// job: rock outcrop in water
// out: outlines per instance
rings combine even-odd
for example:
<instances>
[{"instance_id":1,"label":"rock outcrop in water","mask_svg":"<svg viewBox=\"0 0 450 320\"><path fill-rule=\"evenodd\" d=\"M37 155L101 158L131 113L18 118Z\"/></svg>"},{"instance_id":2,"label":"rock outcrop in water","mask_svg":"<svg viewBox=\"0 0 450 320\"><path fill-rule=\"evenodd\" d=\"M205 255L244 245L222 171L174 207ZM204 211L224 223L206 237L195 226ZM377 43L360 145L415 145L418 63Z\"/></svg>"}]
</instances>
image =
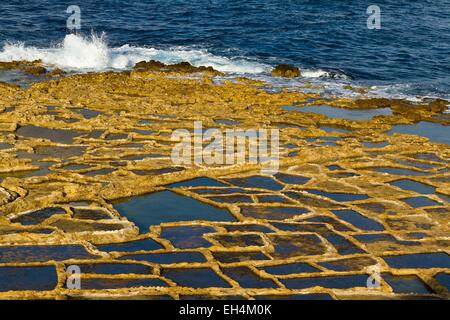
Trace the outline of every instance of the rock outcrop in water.
<instances>
[{"instance_id":1,"label":"rock outcrop in water","mask_svg":"<svg viewBox=\"0 0 450 320\"><path fill-rule=\"evenodd\" d=\"M211 67L207 67L203 66L196 67L187 62L183 62L175 64L166 64L153 60L149 61L143 61L139 62L134 66L134 70L139 71L149 71L168 72L183 73L187 74L194 73L205 73L213 76L224 75L218 71Z\"/></svg>"},{"instance_id":2,"label":"rock outcrop in water","mask_svg":"<svg viewBox=\"0 0 450 320\"><path fill-rule=\"evenodd\" d=\"M281 64L277 66L272 70L272 76L275 77L295 78L300 76L300 69L296 67L285 64Z\"/></svg>"},{"instance_id":3,"label":"rock outcrop in water","mask_svg":"<svg viewBox=\"0 0 450 320\"><path fill-rule=\"evenodd\" d=\"M48 78L55 77L53 78L61 77L66 75L66 72L61 69L57 68L55 69L54 69L50 71L46 74L46 77L50 77Z\"/></svg>"},{"instance_id":4,"label":"rock outcrop in water","mask_svg":"<svg viewBox=\"0 0 450 320\"><path fill-rule=\"evenodd\" d=\"M40 60L37 60L33 61L20 61L4 62L0 62L0 70L19 70L31 75L38 76L45 74L47 72L46 68L42 65L42 61Z\"/></svg>"}]
</instances>

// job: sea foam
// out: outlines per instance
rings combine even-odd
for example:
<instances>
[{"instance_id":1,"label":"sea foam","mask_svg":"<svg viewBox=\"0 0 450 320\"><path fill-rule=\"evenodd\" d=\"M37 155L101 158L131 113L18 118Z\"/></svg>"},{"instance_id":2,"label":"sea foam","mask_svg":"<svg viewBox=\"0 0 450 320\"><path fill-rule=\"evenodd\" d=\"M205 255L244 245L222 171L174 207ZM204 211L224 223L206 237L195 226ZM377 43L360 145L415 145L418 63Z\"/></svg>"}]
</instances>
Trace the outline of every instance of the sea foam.
<instances>
[{"instance_id":1,"label":"sea foam","mask_svg":"<svg viewBox=\"0 0 450 320\"><path fill-rule=\"evenodd\" d=\"M180 47L165 49L159 49L148 47L138 47L127 45L112 48L108 47L104 34L99 36L93 34L89 37L73 34L65 35L64 40L59 44L49 48L41 48L26 46L22 43L6 43L0 53L0 61L28 60L42 60L45 65L72 71L90 71L123 70L132 68L138 62L144 60L156 60L167 64L171 64L186 61L195 66L210 66L222 72L244 74L256 74L270 71L271 67L265 64L245 59L231 58L214 55L205 50L193 49Z\"/></svg>"}]
</instances>

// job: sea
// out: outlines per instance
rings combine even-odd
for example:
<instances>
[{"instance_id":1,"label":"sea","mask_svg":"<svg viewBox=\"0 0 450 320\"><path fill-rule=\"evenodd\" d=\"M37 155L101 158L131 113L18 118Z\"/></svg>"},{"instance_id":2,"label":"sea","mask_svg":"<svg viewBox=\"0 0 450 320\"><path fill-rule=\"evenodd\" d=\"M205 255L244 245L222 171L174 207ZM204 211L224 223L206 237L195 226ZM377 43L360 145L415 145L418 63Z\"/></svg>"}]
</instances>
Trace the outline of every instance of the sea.
<instances>
[{"instance_id":1,"label":"sea","mask_svg":"<svg viewBox=\"0 0 450 320\"><path fill-rule=\"evenodd\" d=\"M330 94L350 94L345 89L348 85L371 88L370 93L377 96L415 100L434 98L450 99L450 0L302 0L138 0L101 0L5 0L0 2L0 61L27 60L41 59L49 68L60 68L70 72L117 71L131 69L136 62L153 59L166 63L187 61L196 66L211 66L231 77L238 75L274 82L279 85L294 87L306 82L325 86ZM282 63L294 65L301 69L302 77L281 83L270 77L271 68Z\"/></svg>"}]
</instances>

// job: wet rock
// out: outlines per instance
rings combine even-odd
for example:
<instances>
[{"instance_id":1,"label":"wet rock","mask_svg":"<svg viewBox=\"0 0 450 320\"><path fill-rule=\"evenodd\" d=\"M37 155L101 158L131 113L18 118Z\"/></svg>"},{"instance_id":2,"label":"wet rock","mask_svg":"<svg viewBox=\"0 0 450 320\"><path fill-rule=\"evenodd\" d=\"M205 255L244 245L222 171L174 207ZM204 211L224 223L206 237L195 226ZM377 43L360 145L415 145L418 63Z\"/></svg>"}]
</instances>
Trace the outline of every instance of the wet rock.
<instances>
[{"instance_id":1,"label":"wet rock","mask_svg":"<svg viewBox=\"0 0 450 320\"><path fill-rule=\"evenodd\" d=\"M140 71L160 71L166 68L166 66L165 64L158 61L152 60L148 61L141 61L135 64L134 69Z\"/></svg>"},{"instance_id":2,"label":"wet rock","mask_svg":"<svg viewBox=\"0 0 450 320\"><path fill-rule=\"evenodd\" d=\"M48 71L42 65L42 61L40 60L36 60L34 61L20 61L4 62L0 62L0 70L19 70L25 73L30 74L36 76L38 76L46 73Z\"/></svg>"},{"instance_id":3,"label":"wet rock","mask_svg":"<svg viewBox=\"0 0 450 320\"><path fill-rule=\"evenodd\" d=\"M51 71L46 74L47 77L61 77L67 74L66 73L66 72L58 68L56 69L55 69Z\"/></svg>"},{"instance_id":4,"label":"wet rock","mask_svg":"<svg viewBox=\"0 0 450 320\"><path fill-rule=\"evenodd\" d=\"M47 72L46 68L45 68L41 66L31 66L29 67L25 67L21 69L24 72L31 75L38 76L45 74Z\"/></svg>"},{"instance_id":5,"label":"wet rock","mask_svg":"<svg viewBox=\"0 0 450 320\"><path fill-rule=\"evenodd\" d=\"M285 64L281 64L277 66L272 70L272 76L275 77L295 78L300 76L300 69L296 67Z\"/></svg>"},{"instance_id":6,"label":"wet rock","mask_svg":"<svg viewBox=\"0 0 450 320\"><path fill-rule=\"evenodd\" d=\"M201 66L197 67L193 66L188 62L182 62L175 64L167 65L158 61L151 60L149 61L140 61L134 66L134 70L139 71L149 71L166 72L187 73L185 74L196 73L204 73L212 75L219 75L223 74L210 67Z\"/></svg>"}]
</instances>

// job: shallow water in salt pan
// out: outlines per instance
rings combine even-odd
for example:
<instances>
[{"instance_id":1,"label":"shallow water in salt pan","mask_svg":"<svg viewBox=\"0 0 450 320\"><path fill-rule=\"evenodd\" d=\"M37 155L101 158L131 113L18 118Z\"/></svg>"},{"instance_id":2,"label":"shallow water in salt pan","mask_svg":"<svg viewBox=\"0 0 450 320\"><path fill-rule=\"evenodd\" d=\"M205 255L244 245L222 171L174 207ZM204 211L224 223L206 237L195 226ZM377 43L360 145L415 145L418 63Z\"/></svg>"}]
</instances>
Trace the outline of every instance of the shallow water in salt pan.
<instances>
[{"instance_id":1,"label":"shallow water in salt pan","mask_svg":"<svg viewBox=\"0 0 450 320\"><path fill-rule=\"evenodd\" d=\"M162 191L138 197L126 199L115 203L114 207L121 215L126 217L137 225L142 232L146 232L151 225L158 225L161 223L181 221L203 220L210 221L234 221L233 216L226 210L217 208L190 198L185 197L169 191Z\"/></svg>"},{"instance_id":2,"label":"shallow water in salt pan","mask_svg":"<svg viewBox=\"0 0 450 320\"><path fill-rule=\"evenodd\" d=\"M7 291L30 290L53 290L57 284L57 274L54 266L41 266L37 267L0 267L0 291L4 292Z\"/></svg>"},{"instance_id":3,"label":"shallow water in salt pan","mask_svg":"<svg viewBox=\"0 0 450 320\"><path fill-rule=\"evenodd\" d=\"M354 110L348 109L336 108L329 106L323 105L318 106L309 106L298 108L297 112L314 113L320 114L332 118L338 118L350 120L370 120L376 116L389 116L393 114L390 108L371 109L361 110Z\"/></svg>"},{"instance_id":4,"label":"shallow water in salt pan","mask_svg":"<svg viewBox=\"0 0 450 320\"><path fill-rule=\"evenodd\" d=\"M417 135L428 138L431 141L429 142L446 144L450 145L450 126L445 126L437 123L425 122L423 121L413 125L397 125L393 127L391 131L387 133L391 135L394 133L408 134L413 135Z\"/></svg>"},{"instance_id":5,"label":"shallow water in salt pan","mask_svg":"<svg viewBox=\"0 0 450 320\"><path fill-rule=\"evenodd\" d=\"M70 130L52 129L30 125L25 126L21 127L17 130L17 135L29 138L43 139L47 139L57 143L68 144L72 144L74 138L80 136L82 133Z\"/></svg>"}]
</instances>

